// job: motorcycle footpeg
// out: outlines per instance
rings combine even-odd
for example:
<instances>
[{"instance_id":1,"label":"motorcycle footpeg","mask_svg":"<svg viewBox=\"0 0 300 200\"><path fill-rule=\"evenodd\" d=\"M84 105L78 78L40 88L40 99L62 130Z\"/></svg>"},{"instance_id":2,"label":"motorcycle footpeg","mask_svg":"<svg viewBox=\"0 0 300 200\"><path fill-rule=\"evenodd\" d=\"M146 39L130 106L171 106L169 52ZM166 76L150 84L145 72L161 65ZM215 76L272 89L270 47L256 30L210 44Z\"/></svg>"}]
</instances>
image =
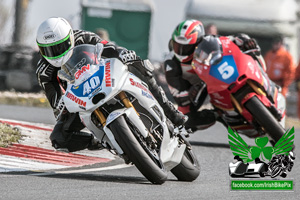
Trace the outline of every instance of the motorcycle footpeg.
<instances>
[{"instance_id":1,"label":"motorcycle footpeg","mask_svg":"<svg viewBox=\"0 0 300 200\"><path fill-rule=\"evenodd\" d=\"M124 160L126 164L132 164L132 163L128 157L127 155L122 155L122 157Z\"/></svg>"},{"instance_id":2,"label":"motorcycle footpeg","mask_svg":"<svg viewBox=\"0 0 300 200\"><path fill-rule=\"evenodd\" d=\"M193 133L191 129L186 130L184 126L179 126L181 127L176 127L174 130L174 134L178 136L179 135L183 136L187 138L188 138L191 133Z\"/></svg>"},{"instance_id":3,"label":"motorcycle footpeg","mask_svg":"<svg viewBox=\"0 0 300 200\"><path fill-rule=\"evenodd\" d=\"M188 138L190 135L191 134L193 134L194 133L190 127L189 130L188 128L184 134L184 136Z\"/></svg>"},{"instance_id":4,"label":"motorcycle footpeg","mask_svg":"<svg viewBox=\"0 0 300 200\"><path fill-rule=\"evenodd\" d=\"M194 134L196 132L192 130L194 129L190 128L188 129L187 130L188 136L189 138L190 134Z\"/></svg>"}]
</instances>

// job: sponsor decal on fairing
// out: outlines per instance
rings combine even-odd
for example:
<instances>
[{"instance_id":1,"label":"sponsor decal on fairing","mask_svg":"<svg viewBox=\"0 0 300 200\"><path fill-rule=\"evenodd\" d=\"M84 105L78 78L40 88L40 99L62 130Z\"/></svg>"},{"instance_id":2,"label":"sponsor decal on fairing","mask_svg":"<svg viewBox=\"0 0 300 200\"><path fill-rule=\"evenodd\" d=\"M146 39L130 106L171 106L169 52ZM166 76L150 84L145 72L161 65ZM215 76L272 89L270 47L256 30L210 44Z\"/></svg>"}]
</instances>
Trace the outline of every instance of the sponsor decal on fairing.
<instances>
[{"instance_id":1,"label":"sponsor decal on fairing","mask_svg":"<svg viewBox=\"0 0 300 200\"><path fill-rule=\"evenodd\" d=\"M110 63L110 62L111 61L105 63L105 79L106 87L112 87L111 70Z\"/></svg>"},{"instance_id":2,"label":"sponsor decal on fairing","mask_svg":"<svg viewBox=\"0 0 300 200\"><path fill-rule=\"evenodd\" d=\"M90 64L88 64L82 67L80 68L82 69L77 70L77 72L75 74L75 79L79 79L86 71L90 70Z\"/></svg>"},{"instance_id":3,"label":"sponsor decal on fairing","mask_svg":"<svg viewBox=\"0 0 300 200\"><path fill-rule=\"evenodd\" d=\"M82 100L74 95L68 92L67 91L66 97L68 98L79 105L80 106L84 108L86 107L86 102Z\"/></svg>"},{"instance_id":4,"label":"sponsor decal on fairing","mask_svg":"<svg viewBox=\"0 0 300 200\"><path fill-rule=\"evenodd\" d=\"M99 66L99 70L95 72L95 73L82 83L76 86L72 86L71 90L76 96L81 97L88 97L90 98L98 93L102 88L101 86L104 79L104 66Z\"/></svg>"},{"instance_id":5,"label":"sponsor decal on fairing","mask_svg":"<svg viewBox=\"0 0 300 200\"><path fill-rule=\"evenodd\" d=\"M153 99L154 99L151 93L146 86L145 86L141 83L135 81L131 78L129 79L131 84L132 85L141 89L142 93L142 95L148 98Z\"/></svg>"}]
</instances>

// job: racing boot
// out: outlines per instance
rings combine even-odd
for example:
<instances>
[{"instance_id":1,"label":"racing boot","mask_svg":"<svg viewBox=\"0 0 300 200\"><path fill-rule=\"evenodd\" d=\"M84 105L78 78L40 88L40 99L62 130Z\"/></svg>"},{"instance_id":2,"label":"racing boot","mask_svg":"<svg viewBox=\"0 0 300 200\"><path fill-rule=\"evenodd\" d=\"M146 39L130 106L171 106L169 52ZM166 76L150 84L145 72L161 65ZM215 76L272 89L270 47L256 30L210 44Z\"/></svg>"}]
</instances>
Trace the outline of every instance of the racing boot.
<instances>
[{"instance_id":1,"label":"racing boot","mask_svg":"<svg viewBox=\"0 0 300 200\"><path fill-rule=\"evenodd\" d=\"M192 109L195 107L191 106L190 112L185 114L188 116L188 120L185 124L186 129L190 129L194 132L197 130L203 130L208 128L216 123L217 119L217 114L215 114L214 110L204 109L200 111L197 111L197 109Z\"/></svg>"},{"instance_id":2,"label":"racing boot","mask_svg":"<svg viewBox=\"0 0 300 200\"><path fill-rule=\"evenodd\" d=\"M93 134L85 132L79 131L68 131L63 129L63 125L64 125L63 121L58 121L58 122L54 128L53 132L51 133L50 138L52 145L57 151L67 152L72 152L81 150L85 149L94 150L104 149L100 142Z\"/></svg>"},{"instance_id":3,"label":"racing boot","mask_svg":"<svg viewBox=\"0 0 300 200\"><path fill-rule=\"evenodd\" d=\"M104 148L100 141L93 135L92 136L93 138L91 140L87 148L89 150L100 150Z\"/></svg>"},{"instance_id":4,"label":"racing boot","mask_svg":"<svg viewBox=\"0 0 300 200\"><path fill-rule=\"evenodd\" d=\"M176 126L182 126L188 119L189 118L177 109L175 107L173 103L167 99L165 93L161 87L157 85L155 79L153 78L151 79L150 79L148 84L150 88L149 88L155 98L161 106L162 107L167 118Z\"/></svg>"}]
</instances>

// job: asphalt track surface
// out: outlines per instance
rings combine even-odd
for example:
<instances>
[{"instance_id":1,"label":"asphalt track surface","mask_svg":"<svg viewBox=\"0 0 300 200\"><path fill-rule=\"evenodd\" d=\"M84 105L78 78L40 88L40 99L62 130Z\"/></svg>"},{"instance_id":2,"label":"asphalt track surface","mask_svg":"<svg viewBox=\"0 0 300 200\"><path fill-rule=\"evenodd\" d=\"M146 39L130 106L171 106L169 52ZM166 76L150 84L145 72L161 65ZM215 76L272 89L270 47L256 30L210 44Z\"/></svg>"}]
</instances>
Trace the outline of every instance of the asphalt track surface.
<instances>
[{"instance_id":1,"label":"asphalt track surface","mask_svg":"<svg viewBox=\"0 0 300 200\"><path fill-rule=\"evenodd\" d=\"M223 126L218 123L207 130L195 132L189 139L198 158L201 165L201 175L193 182L179 182L170 172L168 181L161 185L151 185L134 166L124 167L124 163L121 159L117 159L110 162L97 164L76 168L70 168L53 171L37 171L6 173L0 173L0 199L40 199L46 200L59 199L140 199L168 199L173 200L178 199L221 199L225 200L238 199L300 199L299 182L300 184L300 159L296 157L300 154L299 148L300 142L299 136L300 130L295 129L296 158L294 167L285 180L293 180L294 186L294 191L290 192L276 191L230 191L230 181L232 180L228 174L228 164L233 160L233 156L228 144L227 131ZM12 119L26 121L50 124L54 123L51 110L46 109L0 105L0 118ZM243 137L247 144L254 145L254 140ZM254 180L269 180L270 177L261 178L253 177Z\"/></svg>"}]
</instances>

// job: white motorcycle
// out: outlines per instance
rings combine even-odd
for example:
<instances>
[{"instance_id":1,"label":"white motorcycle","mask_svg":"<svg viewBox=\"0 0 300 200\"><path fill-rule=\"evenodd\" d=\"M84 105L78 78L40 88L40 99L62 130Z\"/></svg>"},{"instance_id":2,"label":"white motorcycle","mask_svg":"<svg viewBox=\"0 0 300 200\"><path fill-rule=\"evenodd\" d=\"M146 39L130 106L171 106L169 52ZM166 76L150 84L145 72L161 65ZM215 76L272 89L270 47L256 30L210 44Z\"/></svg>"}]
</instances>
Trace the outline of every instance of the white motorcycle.
<instances>
[{"instance_id":1,"label":"white motorcycle","mask_svg":"<svg viewBox=\"0 0 300 200\"><path fill-rule=\"evenodd\" d=\"M101 58L103 48L103 44L91 45L85 44L74 47L65 57L68 61L62 67L58 74L60 78L68 82L67 88L63 97L67 110L72 113L78 112L83 123L101 142L104 147L113 153L117 154L124 159L127 164L133 163L144 176L150 181L155 184L160 184L165 183L169 170L181 181L193 181L200 175L200 166L192 150L191 146L186 139L186 131L175 128L166 117L161 107L149 90L146 84L133 74L128 71L128 66L123 64L120 60L113 58L105 59ZM150 61L146 60L142 62L146 65L151 65Z\"/></svg>"}]
</instances>

